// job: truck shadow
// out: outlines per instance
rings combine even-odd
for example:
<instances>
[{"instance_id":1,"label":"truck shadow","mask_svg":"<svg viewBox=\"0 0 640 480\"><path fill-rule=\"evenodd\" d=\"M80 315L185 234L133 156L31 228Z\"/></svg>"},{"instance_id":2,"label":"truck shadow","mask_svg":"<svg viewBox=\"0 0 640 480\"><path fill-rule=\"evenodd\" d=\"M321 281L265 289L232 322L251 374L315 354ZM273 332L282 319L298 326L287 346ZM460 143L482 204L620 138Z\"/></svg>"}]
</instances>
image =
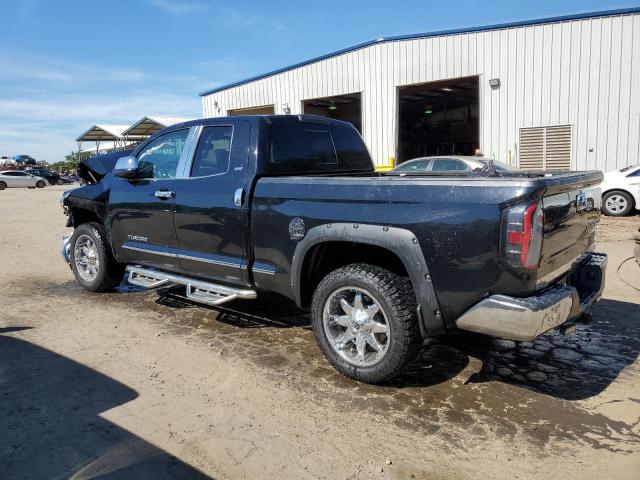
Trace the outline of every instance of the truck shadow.
<instances>
[{"instance_id":1,"label":"truck shadow","mask_svg":"<svg viewBox=\"0 0 640 480\"><path fill-rule=\"evenodd\" d=\"M531 342L515 342L460 331L427 340L415 360L411 362L402 374L389 383L392 388L427 387L439 384L460 376L465 383L482 383L490 381L499 381L566 400L579 400L599 394L611 384L625 367L634 363L640 352L640 305L613 300L603 300L594 307L592 323L578 325L574 334L566 335L552 331ZM299 309L288 299L275 295L261 295L260 302L236 301L221 307L210 308L219 312L217 320L231 326L247 329L274 328L292 328L311 329L308 312ZM180 296L180 290L170 289L161 293L156 303L174 308L203 308ZM475 358L481 362L471 362Z\"/></svg>"},{"instance_id":2,"label":"truck shadow","mask_svg":"<svg viewBox=\"0 0 640 480\"><path fill-rule=\"evenodd\" d=\"M405 373L394 380L394 385L402 387L432 384L434 374L444 379L466 368L469 357L476 358L482 362L481 368L467 379L469 383L481 383L489 381L500 381L555 397L568 400L578 400L597 395L615 380L624 368L634 363L640 352L640 306L633 303L610 300L603 300L595 306L592 323L578 326L575 333L567 335L552 331L531 342L513 342L465 332L452 333L437 339L427 345ZM427 374L422 373L425 365L431 365Z\"/></svg>"},{"instance_id":3,"label":"truck shadow","mask_svg":"<svg viewBox=\"0 0 640 480\"><path fill-rule=\"evenodd\" d=\"M0 470L2 478L23 479L69 478L134 479L146 478L163 479L206 479L210 478L175 457L101 417L100 413L136 399L137 394L133 389L79 363L23 340L3 335L30 327L7 327L0 329L0 410Z\"/></svg>"}]
</instances>

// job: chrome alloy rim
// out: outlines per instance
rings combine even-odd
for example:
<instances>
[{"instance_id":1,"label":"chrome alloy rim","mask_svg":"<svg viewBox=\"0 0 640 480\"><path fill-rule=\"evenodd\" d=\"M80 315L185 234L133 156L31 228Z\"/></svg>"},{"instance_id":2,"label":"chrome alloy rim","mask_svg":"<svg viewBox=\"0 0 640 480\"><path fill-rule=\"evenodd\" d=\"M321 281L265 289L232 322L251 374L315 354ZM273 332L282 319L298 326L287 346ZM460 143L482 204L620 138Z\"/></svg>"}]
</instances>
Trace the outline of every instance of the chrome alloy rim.
<instances>
[{"instance_id":1,"label":"chrome alloy rim","mask_svg":"<svg viewBox=\"0 0 640 480\"><path fill-rule=\"evenodd\" d=\"M87 235L80 235L76 241L74 251L74 259L76 268L82 279L88 282L93 282L97 277L100 265L97 248L93 240Z\"/></svg>"},{"instance_id":2,"label":"chrome alloy rim","mask_svg":"<svg viewBox=\"0 0 640 480\"><path fill-rule=\"evenodd\" d=\"M331 346L337 354L351 364L360 367L371 366L381 361L387 352L390 342L390 326L385 311L371 293L363 289L355 287L344 287L333 292L326 301L323 311L323 323L325 334Z\"/></svg>"},{"instance_id":3,"label":"chrome alloy rim","mask_svg":"<svg viewBox=\"0 0 640 480\"><path fill-rule=\"evenodd\" d=\"M624 197L620 195L614 194L607 198L606 203L606 207L610 212L617 213L624 211L627 207L627 201Z\"/></svg>"}]
</instances>

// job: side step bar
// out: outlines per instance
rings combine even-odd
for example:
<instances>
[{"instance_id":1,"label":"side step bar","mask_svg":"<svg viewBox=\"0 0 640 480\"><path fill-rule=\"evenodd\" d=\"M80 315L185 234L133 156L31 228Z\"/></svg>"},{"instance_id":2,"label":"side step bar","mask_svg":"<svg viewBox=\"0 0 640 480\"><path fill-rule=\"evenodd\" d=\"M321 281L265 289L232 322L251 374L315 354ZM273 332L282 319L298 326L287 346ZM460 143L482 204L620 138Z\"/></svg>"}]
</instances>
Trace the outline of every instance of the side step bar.
<instances>
[{"instance_id":1,"label":"side step bar","mask_svg":"<svg viewBox=\"0 0 640 480\"><path fill-rule=\"evenodd\" d=\"M138 266L127 266L128 278L129 283L145 288L150 289L177 284L186 286L186 297L200 303L215 306L237 299L254 299L258 296L254 290L235 288L194 279L157 270Z\"/></svg>"}]
</instances>

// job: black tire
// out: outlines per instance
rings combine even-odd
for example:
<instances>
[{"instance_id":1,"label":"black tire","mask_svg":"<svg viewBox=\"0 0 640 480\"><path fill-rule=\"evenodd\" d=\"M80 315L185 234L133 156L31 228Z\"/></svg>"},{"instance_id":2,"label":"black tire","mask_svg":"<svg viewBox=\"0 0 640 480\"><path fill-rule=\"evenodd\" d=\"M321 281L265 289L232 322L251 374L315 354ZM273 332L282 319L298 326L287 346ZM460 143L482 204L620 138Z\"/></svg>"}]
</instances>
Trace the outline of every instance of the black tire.
<instances>
[{"instance_id":1,"label":"black tire","mask_svg":"<svg viewBox=\"0 0 640 480\"><path fill-rule=\"evenodd\" d=\"M367 264L351 264L330 273L320 282L313 296L311 311L314 334L321 350L332 365L345 376L362 382L378 384L389 380L396 376L417 353L422 342L418 324L415 295L410 281L382 268ZM323 320L325 305L335 292L346 287L353 287L370 292L386 313L386 320L390 328L387 340L388 346L385 355L374 364L369 366L358 366L348 361L339 354L328 339Z\"/></svg>"},{"instance_id":2,"label":"black tire","mask_svg":"<svg viewBox=\"0 0 640 480\"><path fill-rule=\"evenodd\" d=\"M97 223L85 223L76 227L70 241L69 255L71 268L77 281L84 289L94 292L102 292L111 290L121 283L125 270L126 266L117 262L114 257L107 241L107 236L103 226ZM84 236L89 237L93 242L96 248L98 261L98 271L96 277L90 281L84 278L78 270L78 266L76 263L76 243L79 238Z\"/></svg>"},{"instance_id":3,"label":"black tire","mask_svg":"<svg viewBox=\"0 0 640 480\"><path fill-rule=\"evenodd\" d=\"M7 184L4 182L0 181L0 190L3 190L7 188Z\"/></svg>"},{"instance_id":4,"label":"black tire","mask_svg":"<svg viewBox=\"0 0 640 480\"><path fill-rule=\"evenodd\" d=\"M61 179L58 179L56 182L57 185L63 185L64 183L65 182Z\"/></svg>"},{"instance_id":5,"label":"black tire","mask_svg":"<svg viewBox=\"0 0 640 480\"><path fill-rule=\"evenodd\" d=\"M623 216L627 215L631 212L634 207L634 200L632 196L628 193L624 191L620 190L613 190L608 192L603 196L602 203L602 211L605 215L612 216ZM616 198L621 198L623 202L626 202L626 206L620 209L614 210L607 205L608 200L612 200Z\"/></svg>"},{"instance_id":6,"label":"black tire","mask_svg":"<svg viewBox=\"0 0 640 480\"><path fill-rule=\"evenodd\" d=\"M43 188L47 185L46 184L43 180L39 180L38 182L37 180L36 187L39 188Z\"/></svg>"}]
</instances>

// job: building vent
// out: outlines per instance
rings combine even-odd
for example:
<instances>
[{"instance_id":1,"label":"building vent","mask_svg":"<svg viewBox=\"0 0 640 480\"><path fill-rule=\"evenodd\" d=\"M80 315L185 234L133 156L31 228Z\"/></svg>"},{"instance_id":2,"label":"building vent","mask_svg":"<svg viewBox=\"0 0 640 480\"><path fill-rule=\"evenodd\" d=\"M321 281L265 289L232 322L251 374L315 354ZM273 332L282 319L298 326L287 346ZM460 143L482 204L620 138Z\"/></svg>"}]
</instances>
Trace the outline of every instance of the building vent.
<instances>
[{"instance_id":1,"label":"building vent","mask_svg":"<svg viewBox=\"0 0 640 480\"><path fill-rule=\"evenodd\" d=\"M520 161L519 165L521 169L530 170L569 170L571 167L571 125L559 125L555 126L529 127L520 129L520 153L519 157Z\"/></svg>"}]
</instances>

